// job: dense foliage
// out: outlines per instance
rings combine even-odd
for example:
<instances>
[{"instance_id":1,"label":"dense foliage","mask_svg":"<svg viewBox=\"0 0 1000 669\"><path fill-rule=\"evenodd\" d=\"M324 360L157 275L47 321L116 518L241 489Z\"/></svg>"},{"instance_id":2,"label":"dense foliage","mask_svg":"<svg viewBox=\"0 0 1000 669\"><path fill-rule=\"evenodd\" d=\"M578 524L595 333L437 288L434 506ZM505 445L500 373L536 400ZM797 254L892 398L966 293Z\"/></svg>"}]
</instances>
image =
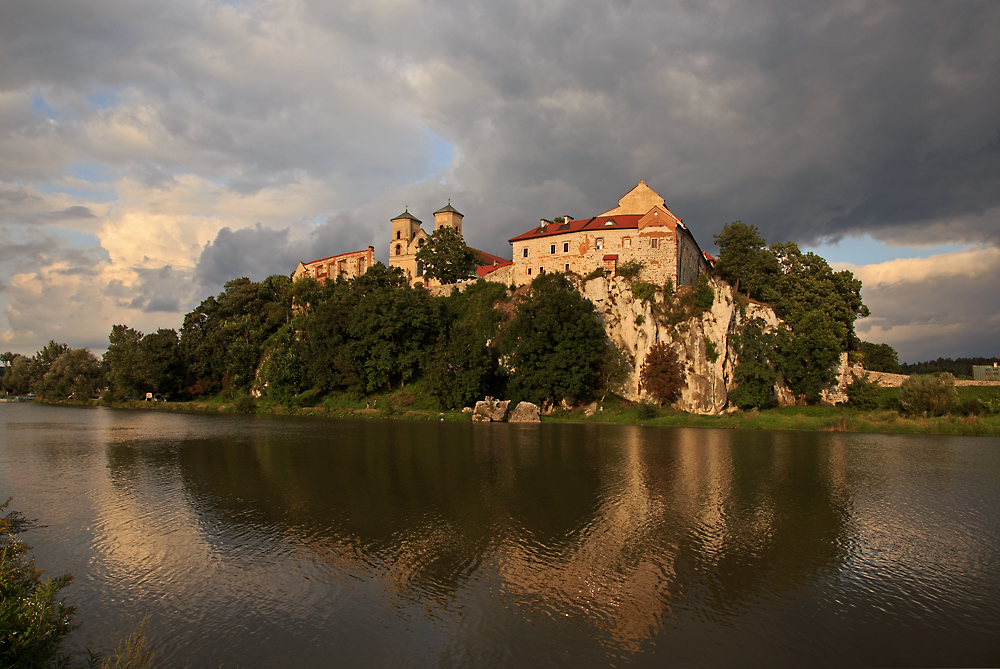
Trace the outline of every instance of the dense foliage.
<instances>
[{"instance_id":1,"label":"dense foliage","mask_svg":"<svg viewBox=\"0 0 1000 669\"><path fill-rule=\"evenodd\" d=\"M744 323L738 332L730 337L730 341L736 353L739 362L734 371L734 382L736 387L728 394L731 403L743 409L764 407L769 404L774 386L777 381L777 369L782 367L783 361L779 349L777 333L768 329L767 324L760 318L753 318Z\"/></svg>"},{"instance_id":2,"label":"dense foliage","mask_svg":"<svg viewBox=\"0 0 1000 669\"><path fill-rule=\"evenodd\" d=\"M605 333L594 312L594 305L575 290L561 273L540 274L532 283L530 292L517 303L517 315L502 334L500 344L503 366L511 377L507 395L513 400L526 400L539 403L548 398L581 397L588 395L595 389L601 360L605 350Z\"/></svg>"},{"instance_id":3,"label":"dense foliage","mask_svg":"<svg viewBox=\"0 0 1000 669\"><path fill-rule=\"evenodd\" d=\"M861 297L861 282L848 271L834 272L823 258L812 253L802 253L796 244L789 242L767 246L756 227L737 221L727 225L714 239L721 250L715 273L732 283L735 290L757 300L770 303L784 324L778 333L777 347L782 364L780 368L793 391L811 400L817 399L822 389L834 379L833 369L841 352L848 350L855 342L854 321L870 314ZM755 390L749 394L757 401L761 394Z\"/></svg>"}]
</instances>

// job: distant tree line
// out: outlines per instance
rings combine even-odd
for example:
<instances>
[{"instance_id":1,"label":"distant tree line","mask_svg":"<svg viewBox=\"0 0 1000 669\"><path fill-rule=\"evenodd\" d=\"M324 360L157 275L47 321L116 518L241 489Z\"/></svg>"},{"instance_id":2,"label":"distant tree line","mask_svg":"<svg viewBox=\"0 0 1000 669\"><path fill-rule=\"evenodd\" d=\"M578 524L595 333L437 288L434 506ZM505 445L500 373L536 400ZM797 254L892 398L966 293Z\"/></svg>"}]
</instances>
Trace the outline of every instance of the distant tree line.
<instances>
[{"instance_id":1,"label":"distant tree line","mask_svg":"<svg viewBox=\"0 0 1000 669\"><path fill-rule=\"evenodd\" d=\"M907 374L937 374L948 373L958 377L966 377L971 378L973 374L973 366L991 366L995 363L1000 363L1000 357L976 357L951 359L951 358L939 358L935 360L913 363L903 363L899 365L900 373Z\"/></svg>"},{"instance_id":2,"label":"distant tree line","mask_svg":"<svg viewBox=\"0 0 1000 669\"><path fill-rule=\"evenodd\" d=\"M89 400L99 389L101 377L101 367L99 359L86 348L71 349L67 345L51 341L32 357L6 352L0 355L0 362L4 368L0 385L5 393L19 395L34 393L39 397L57 399L75 398Z\"/></svg>"}]
</instances>

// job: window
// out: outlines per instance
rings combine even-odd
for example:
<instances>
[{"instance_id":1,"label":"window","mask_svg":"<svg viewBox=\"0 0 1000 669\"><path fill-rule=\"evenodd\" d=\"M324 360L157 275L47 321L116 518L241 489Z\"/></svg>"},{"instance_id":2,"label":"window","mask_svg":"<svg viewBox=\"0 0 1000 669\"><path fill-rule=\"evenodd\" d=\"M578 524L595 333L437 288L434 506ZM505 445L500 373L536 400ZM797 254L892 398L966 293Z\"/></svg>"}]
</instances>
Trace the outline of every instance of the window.
<instances>
[{"instance_id":1,"label":"window","mask_svg":"<svg viewBox=\"0 0 1000 669\"><path fill-rule=\"evenodd\" d=\"M550 247L550 254L554 254L556 251L556 246L555 244L551 244Z\"/></svg>"},{"instance_id":2,"label":"window","mask_svg":"<svg viewBox=\"0 0 1000 669\"><path fill-rule=\"evenodd\" d=\"M526 246L523 250L523 257L527 258L528 256L528 249Z\"/></svg>"},{"instance_id":3,"label":"window","mask_svg":"<svg viewBox=\"0 0 1000 669\"><path fill-rule=\"evenodd\" d=\"M400 254L401 256L401 245L399 244L398 243L395 247L395 255L399 256Z\"/></svg>"},{"instance_id":4,"label":"window","mask_svg":"<svg viewBox=\"0 0 1000 669\"><path fill-rule=\"evenodd\" d=\"M567 263L565 265L565 271L568 272L570 271L570 265L571 264Z\"/></svg>"},{"instance_id":5,"label":"window","mask_svg":"<svg viewBox=\"0 0 1000 669\"><path fill-rule=\"evenodd\" d=\"M422 238L418 240L418 246L421 247L424 245L425 241L426 240Z\"/></svg>"},{"instance_id":6,"label":"window","mask_svg":"<svg viewBox=\"0 0 1000 669\"><path fill-rule=\"evenodd\" d=\"M629 237L625 237L622 241L622 246L627 249L631 248L631 238Z\"/></svg>"},{"instance_id":7,"label":"window","mask_svg":"<svg viewBox=\"0 0 1000 669\"><path fill-rule=\"evenodd\" d=\"M527 268L527 274L529 277L532 273L532 268L528 267L530 268Z\"/></svg>"},{"instance_id":8,"label":"window","mask_svg":"<svg viewBox=\"0 0 1000 669\"><path fill-rule=\"evenodd\" d=\"M569 251L569 242L564 242L563 245L563 252L565 253Z\"/></svg>"},{"instance_id":9,"label":"window","mask_svg":"<svg viewBox=\"0 0 1000 669\"><path fill-rule=\"evenodd\" d=\"M401 239L401 231L396 230L396 239Z\"/></svg>"},{"instance_id":10,"label":"window","mask_svg":"<svg viewBox=\"0 0 1000 669\"><path fill-rule=\"evenodd\" d=\"M604 248L604 242L603 238L597 238L596 241L596 246L598 250L600 250Z\"/></svg>"},{"instance_id":11,"label":"window","mask_svg":"<svg viewBox=\"0 0 1000 669\"><path fill-rule=\"evenodd\" d=\"M658 239L656 238L651 238L650 241L650 248L653 249L657 249L658 247Z\"/></svg>"},{"instance_id":12,"label":"window","mask_svg":"<svg viewBox=\"0 0 1000 669\"><path fill-rule=\"evenodd\" d=\"M545 271L544 267L539 267L539 273L540 275L545 273Z\"/></svg>"}]
</instances>

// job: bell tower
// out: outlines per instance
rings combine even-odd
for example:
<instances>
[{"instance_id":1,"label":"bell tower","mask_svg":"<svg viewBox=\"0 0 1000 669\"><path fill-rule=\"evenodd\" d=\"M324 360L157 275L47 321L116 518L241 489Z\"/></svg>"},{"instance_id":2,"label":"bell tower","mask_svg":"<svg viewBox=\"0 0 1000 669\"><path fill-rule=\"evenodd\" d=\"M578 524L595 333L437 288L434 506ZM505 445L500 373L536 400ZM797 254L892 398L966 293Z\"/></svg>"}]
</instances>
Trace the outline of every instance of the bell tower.
<instances>
[{"instance_id":1,"label":"bell tower","mask_svg":"<svg viewBox=\"0 0 1000 669\"><path fill-rule=\"evenodd\" d=\"M450 227L455 230L460 238L462 237L462 223L464 216L452 207L449 199L449 203L444 207L434 212L435 224L435 231L443 227Z\"/></svg>"}]
</instances>

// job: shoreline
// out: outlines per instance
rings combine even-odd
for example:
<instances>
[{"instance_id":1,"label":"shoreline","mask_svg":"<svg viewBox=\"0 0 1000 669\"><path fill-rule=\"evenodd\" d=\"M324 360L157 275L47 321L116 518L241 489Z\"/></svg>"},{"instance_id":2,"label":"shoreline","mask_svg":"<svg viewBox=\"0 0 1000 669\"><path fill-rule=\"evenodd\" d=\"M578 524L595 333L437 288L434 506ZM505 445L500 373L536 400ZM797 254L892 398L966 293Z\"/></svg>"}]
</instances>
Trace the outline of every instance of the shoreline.
<instances>
[{"instance_id":1,"label":"shoreline","mask_svg":"<svg viewBox=\"0 0 1000 669\"><path fill-rule=\"evenodd\" d=\"M569 411L562 410L541 418L541 423L583 423L715 429L737 429L779 431L806 431L885 434L932 434L962 436L1000 437L1000 416L974 416L948 415L936 417L910 417L891 410L864 411L838 406L777 407L761 411L740 411L718 415L699 415L663 409L654 418L640 419L634 407L605 402L606 410L588 417L581 410ZM292 407L277 405L264 405L247 414L343 419L396 420L455 422L471 422L471 414L453 410L441 411L390 406L389 410L342 407ZM110 404L97 399L86 402L34 400L39 404L82 407L95 406L131 410L194 413L238 413L234 402L225 403L213 401L163 402L132 401Z\"/></svg>"}]
</instances>

